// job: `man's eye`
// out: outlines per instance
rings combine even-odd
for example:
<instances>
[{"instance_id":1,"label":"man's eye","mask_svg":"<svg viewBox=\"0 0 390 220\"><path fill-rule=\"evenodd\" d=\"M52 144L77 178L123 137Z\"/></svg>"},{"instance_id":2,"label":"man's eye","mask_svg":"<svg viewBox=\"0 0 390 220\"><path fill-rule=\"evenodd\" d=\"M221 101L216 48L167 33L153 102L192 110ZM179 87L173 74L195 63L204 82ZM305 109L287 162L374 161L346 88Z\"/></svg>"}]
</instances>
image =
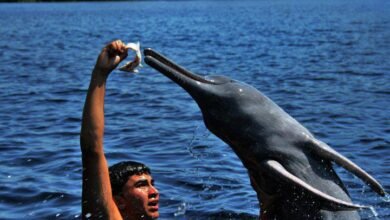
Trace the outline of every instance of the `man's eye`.
<instances>
[{"instance_id":1,"label":"man's eye","mask_svg":"<svg viewBox=\"0 0 390 220\"><path fill-rule=\"evenodd\" d=\"M135 184L135 187L139 188L140 187L144 187L148 185L146 182L139 182Z\"/></svg>"}]
</instances>

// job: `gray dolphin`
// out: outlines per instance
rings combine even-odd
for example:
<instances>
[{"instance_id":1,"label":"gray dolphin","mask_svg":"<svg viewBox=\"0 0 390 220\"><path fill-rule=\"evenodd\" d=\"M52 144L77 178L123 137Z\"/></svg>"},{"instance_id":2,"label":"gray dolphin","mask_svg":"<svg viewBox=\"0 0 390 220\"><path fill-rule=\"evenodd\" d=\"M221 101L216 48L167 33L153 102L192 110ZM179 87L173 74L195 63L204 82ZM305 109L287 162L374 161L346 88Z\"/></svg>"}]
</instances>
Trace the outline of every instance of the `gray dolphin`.
<instances>
[{"instance_id":1,"label":"gray dolphin","mask_svg":"<svg viewBox=\"0 0 390 220\"><path fill-rule=\"evenodd\" d=\"M332 168L332 162L336 163L354 174L366 183L381 196L386 195L383 187L372 177L351 161L338 153L325 143L317 139L302 125L289 115L270 99L250 85L222 76L213 76L203 77L195 74L176 64L152 49L144 49L146 63L166 76L186 90L197 103L201 110L206 127L213 133L229 145L239 157L248 171L252 186L257 193L260 206L260 219L360 219L357 210L368 206L353 204L345 187L340 179Z\"/></svg>"}]
</instances>

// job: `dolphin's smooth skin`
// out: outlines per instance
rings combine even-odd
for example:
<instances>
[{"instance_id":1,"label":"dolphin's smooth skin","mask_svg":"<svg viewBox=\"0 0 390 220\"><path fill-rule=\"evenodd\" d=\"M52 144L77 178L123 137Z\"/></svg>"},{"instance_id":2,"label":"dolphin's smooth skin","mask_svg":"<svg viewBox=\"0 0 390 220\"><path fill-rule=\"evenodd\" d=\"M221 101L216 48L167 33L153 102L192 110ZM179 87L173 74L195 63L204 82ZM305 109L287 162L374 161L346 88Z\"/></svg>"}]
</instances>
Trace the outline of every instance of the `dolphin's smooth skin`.
<instances>
[{"instance_id":1,"label":"dolphin's smooth skin","mask_svg":"<svg viewBox=\"0 0 390 220\"><path fill-rule=\"evenodd\" d=\"M239 157L248 171L252 186L257 193L260 205L260 219L361 219L357 211L368 206L353 204L345 187L331 166L333 161L354 174L370 186L372 190L384 197L385 192L382 186L372 177L351 161L338 153L325 143L317 139L302 125L283 110L275 103L252 86L223 76L214 76L202 77L187 70L152 49L144 49L146 63L169 78L188 92L197 103L201 110L206 127L213 133L229 145Z\"/></svg>"}]
</instances>

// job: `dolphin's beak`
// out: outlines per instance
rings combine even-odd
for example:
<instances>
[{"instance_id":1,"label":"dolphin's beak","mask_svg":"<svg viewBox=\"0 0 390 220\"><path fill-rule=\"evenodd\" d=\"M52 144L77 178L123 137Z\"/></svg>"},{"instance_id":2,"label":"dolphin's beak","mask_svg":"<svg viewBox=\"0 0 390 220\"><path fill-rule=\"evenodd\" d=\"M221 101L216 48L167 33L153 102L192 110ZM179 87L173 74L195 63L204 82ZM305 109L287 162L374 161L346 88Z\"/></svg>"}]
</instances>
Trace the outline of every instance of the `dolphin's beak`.
<instances>
[{"instance_id":1,"label":"dolphin's beak","mask_svg":"<svg viewBox=\"0 0 390 220\"><path fill-rule=\"evenodd\" d=\"M202 86L209 84L214 84L214 82L206 79L203 77L194 73L175 63L167 58L161 54L152 49L148 48L144 50L144 56L145 56L144 60L147 64L163 74L172 80L179 85L188 92L192 94L197 90L201 89Z\"/></svg>"}]
</instances>

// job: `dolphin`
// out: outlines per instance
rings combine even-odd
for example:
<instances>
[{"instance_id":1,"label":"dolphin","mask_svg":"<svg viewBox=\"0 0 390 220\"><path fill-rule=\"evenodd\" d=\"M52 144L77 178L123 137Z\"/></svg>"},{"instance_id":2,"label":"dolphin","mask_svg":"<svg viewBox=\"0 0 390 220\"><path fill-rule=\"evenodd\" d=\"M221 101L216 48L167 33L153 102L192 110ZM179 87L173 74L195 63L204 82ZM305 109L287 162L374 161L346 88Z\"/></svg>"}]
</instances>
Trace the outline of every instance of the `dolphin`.
<instances>
[{"instance_id":1,"label":"dolphin","mask_svg":"<svg viewBox=\"0 0 390 220\"><path fill-rule=\"evenodd\" d=\"M336 163L357 176L370 186L372 190L382 196L386 195L385 190L375 179L354 163L337 152L325 143L315 138L313 134L276 104L272 100L250 85L222 76L200 76L180 66L152 49L144 49L145 62L149 65L169 78L184 89L196 102L201 110L206 127L214 134L230 146L240 159L248 172L252 187L256 191L260 206L260 219L361 219L357 211L368 206L353 204L346 188L332 167L332 163Z\"/></svg>"}]
</instances>

